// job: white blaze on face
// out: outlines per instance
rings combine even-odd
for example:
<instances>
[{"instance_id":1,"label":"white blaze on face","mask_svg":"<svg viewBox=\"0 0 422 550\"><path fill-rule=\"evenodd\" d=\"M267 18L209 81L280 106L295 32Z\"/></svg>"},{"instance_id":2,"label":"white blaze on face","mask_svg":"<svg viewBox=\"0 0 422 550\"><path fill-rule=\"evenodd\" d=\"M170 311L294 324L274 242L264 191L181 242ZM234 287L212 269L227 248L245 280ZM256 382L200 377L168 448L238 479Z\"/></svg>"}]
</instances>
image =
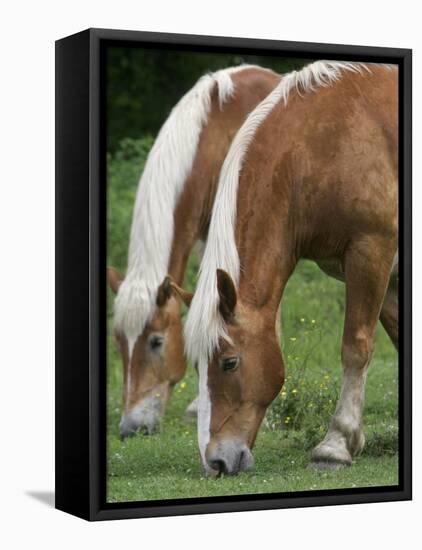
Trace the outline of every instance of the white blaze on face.
<instances>
[{"instance_id":1,"label":"white blaze on face","mask_svg":"<svg viewBox=\"0 0 422 550\"><path fill-rule=\"evenodd\" d=\"M210 438L211 406L208 384L208 361L203 359L198 362L199 385L198 408L198 440L199 448L203 464L207 472L209 469L205 456L206 449Z\"/></svg>"}]
</instances>

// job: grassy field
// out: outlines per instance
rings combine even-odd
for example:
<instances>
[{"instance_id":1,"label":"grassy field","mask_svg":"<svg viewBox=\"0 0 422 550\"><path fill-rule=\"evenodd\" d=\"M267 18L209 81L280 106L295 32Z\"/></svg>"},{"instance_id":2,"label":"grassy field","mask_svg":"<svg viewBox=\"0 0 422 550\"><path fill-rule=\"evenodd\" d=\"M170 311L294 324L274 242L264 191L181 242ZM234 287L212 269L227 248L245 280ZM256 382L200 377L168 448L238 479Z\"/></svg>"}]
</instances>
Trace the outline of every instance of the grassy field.
<instances>
[{"instance_id":1,"label":"grassy field","mask_svg":"<svg viewBox=\"0 0 422 550\"><path fill-rule=\"evenodd\" d=\"M121 400L121 362L112 342L110 329L108 348L108 502L114 502L291 491L393 485L398 484L398 429L397 422L398 400L397 384L398 368L397 353L380 325L378 329L375 352L368 375L364 421L366 445L363 453L351 467L335 471L315 471L308 468L310 450L324 435L338 395L341 374L340 350L344 308L344 286L321 273L312 262L301 262L288 285L282 307L283 334L281 343L285 360L287 378L284 388L269 410L254 448L255 470L233 477L223 477L217 480L205 478L200 464L195 425L184 420L184 410L196 394L196 373L190 367L184 380L177 385L159 434L147 437L140 436L121 442L118 434ZM108 262L124 271L131 212L138 176L143 165L150 140L139 142L127 142L109 161ZM189 286L194 287L197 260L193 257L187 277ZM111 329L112 297L109 293L109 325Z\"/></svg>"}]
</instances>

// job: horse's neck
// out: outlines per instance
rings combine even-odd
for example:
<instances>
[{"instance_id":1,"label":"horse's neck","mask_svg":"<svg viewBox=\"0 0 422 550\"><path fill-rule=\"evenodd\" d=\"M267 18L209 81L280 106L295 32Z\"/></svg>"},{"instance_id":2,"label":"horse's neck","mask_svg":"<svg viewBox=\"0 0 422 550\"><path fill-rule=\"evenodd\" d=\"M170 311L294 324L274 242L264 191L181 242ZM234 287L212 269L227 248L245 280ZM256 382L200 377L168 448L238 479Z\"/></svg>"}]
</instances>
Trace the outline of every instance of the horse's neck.
<instances>
[{"instance_id":1,"label":"horse's neck","mask_svg":"<svg viewBox=\"0 0 422 550\"><path fill-rule=\"evenodd\" d=\"M286 193L274 194L271 186L260 184L246 176L241 182L239 193L240 199L238 203L236 230L236 243L239 254L240 270L239 291L243 300L248 302L257 309L268 309L270 315L276 316L285 286L297 263L295 239L297 238L289 226L290 194L288 190L290 183L286 180ZM256 200L256 191L259 187L259 201ZM250 205L254 205L252 211Z\"/></svg>"},{"instance_id":2,"label":"horse's neck","mask_svg":"<svg viewBox=\"0 0 422 550\"><path fill-rule=\"evenodd\" d=\"M173 239L168 269L169 273L178 284L182 284L190 253L196 241L206 236L214 198L218 172L222 162L221 154L205 153L204 148L201 144L203 140L203 136L191 172L187 179L184 189L174 213L174 226ZM208 134L208 127L204 129L203 134Z\"/></svg>"},{"instance_id":3,"label":"horse's neck","mask_svg":"<svg viewBox=\"0 0 422 550\"><path fill-rule=\"evenodd\" d=\"M220 172L223 163L234 136L249 113L272 89L279 82L279 76L274 73L261 72L258 88L247 83L248 78L256 78L256 68L249 75L240 73L232 76L236 87L236 100L231 100L221 109L217 97L213 96L211 109L207 123L202 132L197 151L190 175L187 179L174 214L174 234L168 272L178 283L182 284L190 251L197 240L206 238Z\"/></svg>"},{"instance_id":4,"label":"horse's neck","mask_svg":"<svg viewBox=\"0 0 422 550\"><path fill-rule=\"evenodd\" d=\"M287 282L296 265L293 261L280 263L274 255L270 260L266 259L261 265L261 269L258 268L258 264L254 263L251 269L245 268L244 275L242 272L239 284L239 300L248 307L267 318L269 324L275 323L279 315L281 298ZM242 259L241 264L243 270Z\"/></svg>"}]
</instances>

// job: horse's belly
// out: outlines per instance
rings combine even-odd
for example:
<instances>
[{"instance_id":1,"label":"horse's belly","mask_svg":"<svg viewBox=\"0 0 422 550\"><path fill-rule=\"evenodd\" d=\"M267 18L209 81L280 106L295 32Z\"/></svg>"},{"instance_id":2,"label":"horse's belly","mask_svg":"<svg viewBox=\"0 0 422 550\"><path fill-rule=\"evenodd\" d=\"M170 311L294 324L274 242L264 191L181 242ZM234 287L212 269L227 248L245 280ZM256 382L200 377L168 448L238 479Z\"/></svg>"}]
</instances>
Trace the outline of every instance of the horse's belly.
<instances>
[{"instance_id":1,"label":"horse's belly","mask_svg":"<svg viewBox=\"0 0 422 550\"><path fill-rule=\"evenodd\" d=\"M316 262L320 269L329 276L338 280L344 282L345 278L343 265L341 260L337 258L331 258L329 259L317 260ZM399 267L398 252L397 250L394 258L391 270L390 281L392 282L396 282L398 278Z\"/></svg>"},{"instance_id":2,"label":"horse's belly","mask_svg":"<svg viewBox=\"0 0 422 550\"><path fill-rule=\"evenodd\" d=\"M317 264L322 271L331 277L344 282L344 271L342 263L340 259L334 258L332 259L328 259L320 260L316 261Z\"/></svg>"}]
</instances>

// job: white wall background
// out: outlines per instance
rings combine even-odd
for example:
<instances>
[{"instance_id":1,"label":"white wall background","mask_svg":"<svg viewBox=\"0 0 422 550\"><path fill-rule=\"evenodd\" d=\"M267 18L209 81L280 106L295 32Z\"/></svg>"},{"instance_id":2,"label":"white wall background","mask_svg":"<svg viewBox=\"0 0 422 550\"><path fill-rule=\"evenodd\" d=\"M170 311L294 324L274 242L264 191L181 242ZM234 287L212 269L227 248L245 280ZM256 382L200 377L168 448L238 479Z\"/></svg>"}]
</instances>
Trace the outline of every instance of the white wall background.
<instances>
[{"instance_id":1,"label":"white wall background","mask_svg":"<svg viewBox=\"0 0 422 550\"><path fill-rule=\"evenodd\" d=\"M0 278L1 375L0 390L0 545L4 548L111 548L223 548L264 548L269 545L281 548L313 548L336 549L417 547L422 514L421 477L421 390L419 309L422 305L418 283L422 276L418 242L422 235L420 168L421 139L419 135L422 91L419 65L422 48L418 3L414 1L366 0L303 0L299 1L243 0L146 0L135 2L128 0L16 1L1 5L0 92L0 189L1 259ZM54 452L53 442L54 288L54 40L88 27L98 27L325 42L414 48L414 150L415 154L414 189L415 218L414 299L414 389L414 431L415 501L411 502L140 520L90 524L58 512L29 495L33 492L47 493L53 490Z\"/></svg>"}]
</instances>

